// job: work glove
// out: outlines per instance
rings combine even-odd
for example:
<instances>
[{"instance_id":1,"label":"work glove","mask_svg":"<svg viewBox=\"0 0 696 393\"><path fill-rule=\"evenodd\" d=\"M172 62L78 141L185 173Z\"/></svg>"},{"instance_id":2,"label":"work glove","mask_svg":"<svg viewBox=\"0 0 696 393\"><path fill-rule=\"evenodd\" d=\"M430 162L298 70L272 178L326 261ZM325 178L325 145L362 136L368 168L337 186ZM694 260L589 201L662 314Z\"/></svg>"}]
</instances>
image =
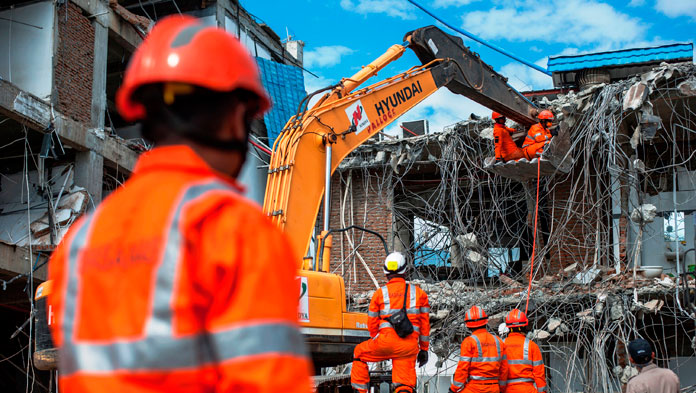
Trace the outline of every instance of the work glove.
<instances>
[{"instance_id":1,"label":"work glove","mask_svg":"<svg viewBox=\"0 0 696 393\"><path fill-rule=\"evenodd\" d=\"M558 135L558 131L556 127L555 127L550 130L550 134L555 137L556 136Z\"/></svg>"},{"instance_id":2,"label":"work glove","mask_svg":"<svg viewBox=\"0 0 696 393\"><path fill-rule=\"evenodd\" d=\"M427 363L429 355L427 351L422 350L418 353L417 357L418 367L422 367Z\"/></svg>"}]
</instances>

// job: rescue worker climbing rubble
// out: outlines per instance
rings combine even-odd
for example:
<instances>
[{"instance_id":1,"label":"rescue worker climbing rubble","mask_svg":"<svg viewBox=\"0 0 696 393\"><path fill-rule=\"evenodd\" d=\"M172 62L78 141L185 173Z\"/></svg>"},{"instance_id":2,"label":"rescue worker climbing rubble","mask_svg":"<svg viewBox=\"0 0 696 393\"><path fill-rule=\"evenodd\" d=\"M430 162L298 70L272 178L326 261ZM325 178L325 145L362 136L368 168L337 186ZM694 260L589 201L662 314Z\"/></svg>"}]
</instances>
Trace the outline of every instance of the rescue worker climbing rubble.
<instances>
[{"instance_id":1,"label":"rescue worker climbing rubble","mask_svg":"<svg viewBox=\"0 0 696 393\"><path fill-rule=\"evenodd\" d=\"M539 122L531 127L528 132L523 145L524 154L528 160L531 160L542 155L545 147L557 133L556 129L552 128L554 117L553 113L549 110L542 110L538 115Z\"/></svg>"},{"instance_id":2,"label":"rescue worker climbing rubble","mask_svg":"<svg viewBox=\"0 0 696 393\"><path fill-rule=\"evenodd\" d=\"M504 383L501 381L501 391L505 393L541 393L546 391L546 383L545 370L540 349L536 343L525 336L528 324L528 319L524 312L518 309L513 309L508 314L505 321L506 326L511 330L505 341L505 354L507 358L508 368L507 376Z\"/></svg>"},{"instance_id":3,"label":"rescue worker climbing rubble","mask_svg":"<svg viewBox=\"0 0 696 393\"><path fill-rule=\"evenodd\" d=\"M458 363L449 391L453 393L461 392L470 393L498 393L505 382L508 366L505 355L505 345L499 337L488 332L486 328L488 317L484 309L479 306L473 306L465 313L465 322L467 327L472 330L472 334L465 338L461 345L461 351Z\"/></svg>"},{"instance_id":4,"label":"rescue worker climbing rubble","mask_svg":"<svg viewBox=\"0 0 696 393\"><path fill-rule=\"evenodd\" d=\"M242 196L242 189L235 180L245 159L250 123L271 106L260 81L257 66L247 51L233 35L188 16L175 16L160 20L133 55L117 97L117 106L124 119L143 122L143 135L157 146L139 158L131 178L87 216L77 221L51 257L49 274L54 286L52 302L56 318L52 333L60 352L59 372L61 392L309 392L311 367L297 323L297 294L296 259L285 236L254 205Z\"/></svg>"},{"instance_id":5,"label":"rescue worker climbing rubble","mask_svg":"<svg viewBox=\"0 0 696 393\"><path fill-rule=\"evenodd\" d=\"M506 117L497 112L492 112L492 118L494 121L494 133L495 153L496 161L503 162L525 158L524 151L518 147L512 139L511 135L515 132L515 130L506 126Z\"/></svg>"},{"instance_id":6,"label":"rescue worker climbing rubble","mask_svg":"<svg viewBox=\"0 0 696 393\"><path fill-rule=\"evenodd\" d=\"M351 375L351 385L360 393L366 393L370 379L367 362L377 362L392 359L392 381L395 386L395 392L414 392L417 380L415 368L417 360L419 368L427 364L428 356L430 325L429 316L430 309L427 294L417 285L406 283L405 277L407 266L404 256L397 251L388 255L384 263L383 270L387 277L388 283L375 292L370 303L368 315L368 328L371 339L361 343L355 347ZM393 317L405 308L408 320L413 326L413 332L402 339L390 321L394 321Z\"/></svg>"}]
</instances>

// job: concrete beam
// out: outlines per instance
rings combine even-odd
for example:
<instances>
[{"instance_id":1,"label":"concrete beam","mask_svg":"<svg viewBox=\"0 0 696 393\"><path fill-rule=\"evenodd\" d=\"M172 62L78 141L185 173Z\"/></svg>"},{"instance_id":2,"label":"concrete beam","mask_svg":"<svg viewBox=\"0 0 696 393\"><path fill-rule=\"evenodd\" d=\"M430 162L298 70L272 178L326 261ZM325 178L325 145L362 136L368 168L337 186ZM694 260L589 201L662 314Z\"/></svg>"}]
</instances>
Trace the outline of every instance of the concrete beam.
<instances>
[{"instance_id":1,"label":"concrete beam","mask_svg":"<svg viewBox=\"0 0 696 393\"><path fill-rule=\"evenodd\" d=\"M107 100L106 95L107 67L108 49L108 29L104 24L107 20L107 15L100 15L94 18L93 25L95 29L94 56L92 87L91 124L91 128L104 129L106 104Z\"/></svg>"},{"instance_id":2,"label":"concrete beam","mask_svg":"<svg viewBox=\"0 0 696 393\"><path fill-rule=\"evenodd\" d=\"M0 113L5 115L35 130L44 133L54 128L63 143L81 151L92 151L103 157L106 162L112 166L116 166L125 171L131 172L139 155L126 146L122 141L108 136L103 131L90 128L83 124L67 117L52 109L50 105L36 97L22 90L5 80L0 80Z\"/></svg>"},{"instance_id":3,"label":"concrete beam","mask_svg":"<svg viewBox=\"0 0 696 393\"><path fill-rule=\"evenodd\" d=\"M0 243L0 272L10 275L25 274L29 273L36 259L36 253L29 259L29 252L28 248L12 246L2 243ZM39 268L32 274L35 280L45 281L47 277L47 263L40 268Z\"/></svg>"}]
</instances>

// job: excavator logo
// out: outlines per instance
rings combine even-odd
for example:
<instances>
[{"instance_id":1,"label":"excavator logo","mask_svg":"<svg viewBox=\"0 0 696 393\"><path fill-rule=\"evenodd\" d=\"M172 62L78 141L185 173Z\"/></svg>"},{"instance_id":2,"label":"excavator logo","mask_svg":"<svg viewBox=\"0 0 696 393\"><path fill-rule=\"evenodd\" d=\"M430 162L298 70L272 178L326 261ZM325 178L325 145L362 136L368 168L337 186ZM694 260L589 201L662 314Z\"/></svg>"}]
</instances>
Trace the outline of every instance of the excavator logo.
<instances>
[{"instance_id":1,"label":"excavator logo","mask_svg":"<svg viewBox=\"0 0 696 393\"><path fill-rule=\"evenodd\" d=\"M370 122L363 106L360 100L359 100L345 109L347 116L350 122L355 128L356 135L362 131L370 126Z\"/></svg>"}]
</instances>

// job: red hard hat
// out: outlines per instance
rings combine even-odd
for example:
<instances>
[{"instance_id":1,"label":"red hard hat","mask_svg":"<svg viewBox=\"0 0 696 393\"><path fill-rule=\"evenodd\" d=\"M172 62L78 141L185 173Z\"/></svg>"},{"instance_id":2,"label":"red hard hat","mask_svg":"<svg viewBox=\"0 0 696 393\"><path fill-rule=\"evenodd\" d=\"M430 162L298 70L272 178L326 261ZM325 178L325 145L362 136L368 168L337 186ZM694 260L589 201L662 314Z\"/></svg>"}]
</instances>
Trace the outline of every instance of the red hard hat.
<instances>
[{"instance_id":1,"label":"red hard hat","mask_svg":"<svg viewBox=\"0 0 696 393\"><path fill-rule=\"evenodd\" d=\"M508 314L506 318L505 322L508 327L520 327L528 325L528 320L524 312L518 309L512 309Z\"/></svg>"},{"instance_id":2,"label":"red hard hat","mask_svg":"<svg viewBox=\"0 0 696 393\"><path fill-rule=\"evenodd\" d=\"M538 116L538 119L543 120L553 120L554 118L554 117L553 113L549 110L544 110L540 112Z\"/></svg>"},{"instance_id":3,"label":"red hard hat","mask_svg":"<svg viewBox=\"0 0 696 393\"><path fill-rule=\"evenodd\" d=\"M505 117L499 113L494 111L493 113L492 111L492 119L495 120L499 118Z\"/></svg>"},{"instance_id":4,"label":"red hard hat","mask_svg":"<svg viewBox=\"0 0 696 393\"><path fill-rule=\"evenodd\" d=\"M244 89L254 93L259 97L259 115L269 109L270 101L261 83L257 66L250 54L235 37L219 28L205 25L202 21L190 16L175 15L165 18L158 22L135 52L127 68L123 83L116 96L117 108L125 120L132 121L145 118L145 109L142 104L133 100L133 93L140 87L147 84L172 82L192 85L222 92Z\"/></svg>"},{"instance_id":5,"label":"red hard hat","mask_svg":"<svg viewBox=\"0 0 696 393\"><path fill-rule=\"evenodd\" d=\"M486 325L488 321L488 317L485 311L482 307L477 306L473 306L465 313L465 322L467 327L472 328L480 327Z\"/></svg>"}]
</instances>

